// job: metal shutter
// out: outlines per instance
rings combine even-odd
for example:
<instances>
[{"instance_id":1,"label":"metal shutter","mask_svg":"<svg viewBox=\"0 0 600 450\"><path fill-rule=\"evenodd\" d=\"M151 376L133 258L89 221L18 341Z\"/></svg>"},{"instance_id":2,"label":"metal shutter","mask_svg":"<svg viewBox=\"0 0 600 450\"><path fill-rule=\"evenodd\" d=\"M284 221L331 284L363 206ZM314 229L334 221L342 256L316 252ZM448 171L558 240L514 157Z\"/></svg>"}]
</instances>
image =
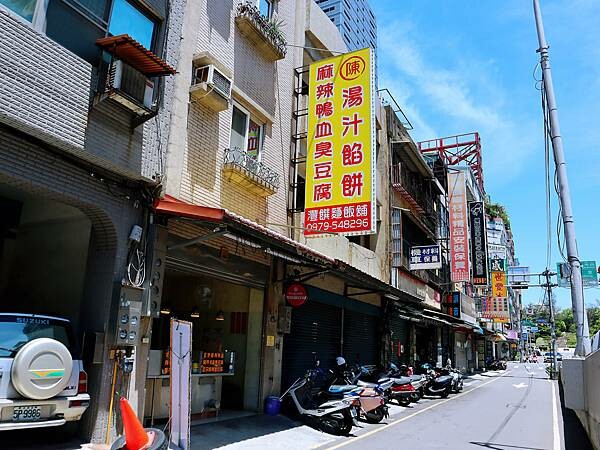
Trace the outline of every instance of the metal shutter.
<instances>
[{"instance_id":1,"label":"metal shutter","mask_svg":"<svg viewBox=\"0 0 600 450\"><path fill-rule=\"evenodd\" d=\"M344 332L343 355L348 363L353 365L357 360L357 355L361 364L379 364L379 348L378 317L346 309L344 312Z\"/></svg>"},{"instance_id":2,"label":"metal shutter","mask_svg":"<svg viewBox=\"0 0 600 450\"><path fill-rule=\"evenodd\" d=\"M306 370L313 366L313 352L317 355L322 367L326 369L334 366L335 358L340 354L341 326L341 308L314 301L310 301L304 305L292 310L291 333L284 336L282 371L282 391L288 388L296 379L304 374Z\"/></svg>"},{"instance_id":3,"label":"metal shutter","mask_svg":"<svg viewBox=\"0 0 600 450\"><path fill-rule=\"evenodd\" d=\"M409 323L407 320L396 317L390 318L390 330L391 334L390 339L390 352L391 354L390 361L396 363L405 364L409 364L410 348L410 334L409 332L410 328ZM399 354L398 345L404 346L404 351Z\"/></svg>"}]
</instances>

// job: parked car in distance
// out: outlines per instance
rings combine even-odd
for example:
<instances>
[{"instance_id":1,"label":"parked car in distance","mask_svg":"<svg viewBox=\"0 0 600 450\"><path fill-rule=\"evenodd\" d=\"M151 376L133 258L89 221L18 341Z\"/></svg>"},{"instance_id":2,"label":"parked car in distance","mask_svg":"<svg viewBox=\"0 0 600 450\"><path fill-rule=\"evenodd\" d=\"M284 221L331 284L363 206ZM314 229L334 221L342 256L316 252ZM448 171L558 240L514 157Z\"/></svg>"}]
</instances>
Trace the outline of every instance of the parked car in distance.
<instances>
[{"instance_id":1,"label":"parked car in distance","mask_svg":"<svg viewBox=\"0 0 600 450\"><path fill-rule=\"evenodd\" d=\"M552 363L553 359L553 353L551 352L546 352L544 355L544 363ZM562 357L561 353L557 353L556 356L557 361L562 361Z\"/></svg>"},{"instance_id":2,"label":"parked car in distance","mask_svg":"<svg viewBox=\"0 0 600 450\"><path fill-rule=\"evenodd\" d=\"M69 321L62 318L30 314L0 313L0 431L31 428L67 426L71 432L89 405L90 397L87 391L87 375L78 356Z\"/></svg>"}]
</instances>

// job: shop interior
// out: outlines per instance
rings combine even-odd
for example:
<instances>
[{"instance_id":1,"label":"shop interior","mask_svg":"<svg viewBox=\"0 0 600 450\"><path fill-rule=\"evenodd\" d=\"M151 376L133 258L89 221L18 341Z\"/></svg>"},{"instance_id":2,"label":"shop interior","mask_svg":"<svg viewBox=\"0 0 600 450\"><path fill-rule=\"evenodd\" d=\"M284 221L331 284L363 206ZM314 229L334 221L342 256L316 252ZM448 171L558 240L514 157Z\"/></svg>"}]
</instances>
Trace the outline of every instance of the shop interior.
<instances>
[{"instance_id":1,"label":"shop interior","mask_svg":"<svg viewBox=\"0 0 600 450\"><path fill-rule=\"evenodd\" d=\"M256 411L259 407L259 386L261 351L261 336L264 294L262 290L210 276L168 267L165 276L160 317L153 320L153 326L148 374L146 409L146 418L152 420L168 418L169 374L170 318L190 321L192 325L192 421L232 416L226 412L239 411Z\"/></svg>"}]
</instances>

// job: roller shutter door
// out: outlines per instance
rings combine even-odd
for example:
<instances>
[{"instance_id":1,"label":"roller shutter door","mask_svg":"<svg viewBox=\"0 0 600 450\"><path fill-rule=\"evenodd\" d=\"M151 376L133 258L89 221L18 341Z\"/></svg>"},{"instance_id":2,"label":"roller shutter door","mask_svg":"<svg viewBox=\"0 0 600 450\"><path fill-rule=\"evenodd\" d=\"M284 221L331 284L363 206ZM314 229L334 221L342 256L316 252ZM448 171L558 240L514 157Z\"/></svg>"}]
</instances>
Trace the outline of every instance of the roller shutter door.
<instances>
[{"instance_id":1,"label":"roller shutter door","mask_svg":"<svg viewBox=\"0 0 600 450\"><path fill-rule=\"evenodd\" d=\"M343 342L344 356L349 364L357 362L357 355L361 364L378 364L380 359L379 357L380 339L378 329L378 317L346 309L344 313L344 344Z\"/></svg>"},{"instance_id":2,"label":"roller shutter door","mask_svg":"<svg viewBox=\"0 0 600 450\"><path fill-rule=\"evenodd\" d=\"M296 379L304 374L306 370L313 366L313 353L315 353L321 362L321 367L326 368L333 367L336 357L340 354L341 331L341 308L323 303L309 301L304 305L292 310L291 332L284 337L282 369L282 389L287 389Z\"/></svg>"},{"instance_id":3,"label":"roller shutter door","mask_svg":"<svg viewBox=\"0 0 600 450\"><path fill-rule=\"evenodd\" d=\"M410 328L409 321L397 317L390 319L390 330L391 334L390 339L390 350L391 356L390 361L396 363L405 364L409 364L410 344ZM401 346L403 346L403 353L401 350Z\"/></svg>"}]
</instances>

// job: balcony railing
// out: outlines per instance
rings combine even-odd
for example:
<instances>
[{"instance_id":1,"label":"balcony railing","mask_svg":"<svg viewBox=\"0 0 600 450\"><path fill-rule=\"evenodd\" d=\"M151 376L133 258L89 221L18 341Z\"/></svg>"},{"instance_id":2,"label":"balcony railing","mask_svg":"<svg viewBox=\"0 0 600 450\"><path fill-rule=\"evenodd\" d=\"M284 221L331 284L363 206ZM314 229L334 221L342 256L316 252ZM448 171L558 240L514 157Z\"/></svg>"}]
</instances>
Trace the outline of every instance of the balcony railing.
<instances>
[{"instance_id":1,"label":"balcony railing","mask_svg":"<svg viewBox=\"0 0 600 450\"><path fill-rule=\"evenodd\" d=\"M392 186L411 206L419 214L419 218L432 232L437 233L437 214L434 208L432 199L426 194L428 186L426 186L422 178L404 168L402 164L399 163L392 166L391 175Z\"/></svg>"},{"instance_id":2,"label":"balcony railing","mask_svg":"<svg viewBox=\"0 0 600 450\"><path fill-rule=\"evenodd\" d=\"M261 196L268 196L276 192L280 185L280 175L272 169L256 159L238 147L230 148L224 150L223 171L224 175L231 181L244 187Z\"/></svg>"},{"instance_id":3,"label":"balcony railing","mask_svg":"<svg viewBox=\"0 0 600 450\"><path fill-rule=\"evenodd\" d=\"M274 61L285 58L287 51L287 43L281 29L281 24L276 21L272 18L268 18L262 15L256 6L249 2L245 2L238 5L235 21L241 33L254 43L259 51L269 60Z\"/></svg>"}]
</instances>

